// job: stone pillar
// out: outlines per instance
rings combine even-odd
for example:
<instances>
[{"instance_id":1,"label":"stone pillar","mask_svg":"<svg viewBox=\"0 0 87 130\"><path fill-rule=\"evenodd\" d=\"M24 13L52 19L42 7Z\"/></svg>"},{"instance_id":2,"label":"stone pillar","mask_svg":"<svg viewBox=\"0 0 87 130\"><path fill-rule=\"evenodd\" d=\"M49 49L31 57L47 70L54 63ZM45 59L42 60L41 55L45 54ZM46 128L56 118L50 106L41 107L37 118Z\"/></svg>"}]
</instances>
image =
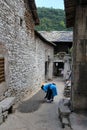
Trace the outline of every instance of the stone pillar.
<instances>
[{"instance_id":1,"label":"stone pillar","mask_svg":"<svg viewBox=\"0 0 87 130\"><path fill-rule=\"evenodd\" d=\"M50 60L49 64L48 68L49 66L48 71L48 80L52 80L53 74L53 62L51 61Z\"/></svg>"},{"instance_id":2,"label":"stone pillar","mask_svg":"<svg viewBox=\"0 0 87 130\"><path fill-rule=\"evenodd\" d=\"M81 5L77 7L76 8L76 14L75 21L74 32L74 36L73 53L73 64L72 68L73 66L72 75L72 86L71 101L73 110L80 110L87 109L87 6L82 7Z\"/></svg>"},{"instance_id":3,"label":"stone pillar","mask_svg":"<svg viewBox=\"0 0 87 130\"><path fill-rule=\"evenodd\" d=\"M71 68L70 64L71 66L70 61L71 57L67 54L66 56L65 54L64 61L64 69L63 76L64 80L70 79L69 78L71 72Z\"/></svg>"}]
</instances>

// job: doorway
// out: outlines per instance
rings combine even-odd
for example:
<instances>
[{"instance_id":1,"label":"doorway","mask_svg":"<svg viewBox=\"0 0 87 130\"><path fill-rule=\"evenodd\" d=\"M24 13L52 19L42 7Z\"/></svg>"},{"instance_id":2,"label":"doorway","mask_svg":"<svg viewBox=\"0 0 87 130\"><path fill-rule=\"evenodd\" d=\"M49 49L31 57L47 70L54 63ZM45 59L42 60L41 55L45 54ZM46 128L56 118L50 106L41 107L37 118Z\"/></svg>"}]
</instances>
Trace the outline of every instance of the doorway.
<instances>
[{"instance_id":1,"label":"doorway","mask_svg":"<svg viewBox=\"0 0 87 130\"><path fill-rule=\"evenodd\" d=\"M62 76L62 72L64 68L64 63L62 62L54 62L53 69L54 71L53 72L54 76Z\"/></svg>"}]
</instances>

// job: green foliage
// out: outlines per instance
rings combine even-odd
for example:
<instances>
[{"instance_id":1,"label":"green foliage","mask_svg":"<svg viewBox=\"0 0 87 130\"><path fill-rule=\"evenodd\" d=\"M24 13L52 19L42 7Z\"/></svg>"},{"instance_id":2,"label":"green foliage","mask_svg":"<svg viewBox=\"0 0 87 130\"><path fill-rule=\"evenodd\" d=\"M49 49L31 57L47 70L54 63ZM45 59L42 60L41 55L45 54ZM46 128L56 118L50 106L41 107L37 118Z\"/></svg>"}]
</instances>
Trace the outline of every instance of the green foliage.
<instances>
[{"instance_id":1,"label":"green foliage","mask_svg":"<svg viewBox=\"0 0 87 130\"><path fill-rule=\"evenodd\" d=\"M67 29L65 23L65 14L64 10L61 9L47 8L44 7L40 8L41 7L37 8L38 15L40 20L40 25L38 26L36 26L36 30L41 31L61 31L66 30L70 30L72 29Z\"/></svg>"}]
</instances>

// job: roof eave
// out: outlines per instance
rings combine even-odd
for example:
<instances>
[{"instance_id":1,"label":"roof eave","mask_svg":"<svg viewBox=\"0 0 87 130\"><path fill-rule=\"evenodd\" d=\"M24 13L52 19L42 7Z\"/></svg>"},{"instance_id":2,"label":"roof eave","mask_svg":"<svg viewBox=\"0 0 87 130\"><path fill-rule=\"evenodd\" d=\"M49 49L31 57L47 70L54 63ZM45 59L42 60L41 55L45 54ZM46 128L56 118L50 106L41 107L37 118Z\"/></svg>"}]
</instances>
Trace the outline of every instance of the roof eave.
<instances>
[{"instance_id":1,"label":"roof eave","mask_svg":"<svg viewBox=\"0 0 87 130\"><path fill-rule=\"evenodd\" d=\"M42 36L39 32L35 30L35 35L37 36L43 41L52 46L56 46L56 44L54 44L54 43L49 41Z\"/></svg>"},{"instance_id":2,"label":"roof eave","mask_svg":"<svg viewBox=\"0 0 87 130\"><path fill-rule=\"evenodd\" d=\"M64 0L65 11L66 17L66 24L67 28L70 27L74 27L75 16L76 8L78 5L84 6L87 5L87 0Z\"/></svg>"},{"instance_id":3,"label":"roof eave","mask_svg":"<svg viewBox=\"0 0 87 130\"><path fill-rule=\"evenodd\" d=\"M34 20L35 25L39 25L40 22L39 19L37 12L36 3L35 5L35 0L28 0L29 6L30 9Z\"/></svg>"},{"instance_id":4,"label":"roof eave","mask_svg":"<svg viewBox=\"0 0 87 130\"><path fill-rule=\"evenodd\" d=\"M66 19L66 26L67 28L75 26L74 25L75 14L75 10L76 2L74 0L64 0L65 11Z\"/></svg>"}]
</instances>

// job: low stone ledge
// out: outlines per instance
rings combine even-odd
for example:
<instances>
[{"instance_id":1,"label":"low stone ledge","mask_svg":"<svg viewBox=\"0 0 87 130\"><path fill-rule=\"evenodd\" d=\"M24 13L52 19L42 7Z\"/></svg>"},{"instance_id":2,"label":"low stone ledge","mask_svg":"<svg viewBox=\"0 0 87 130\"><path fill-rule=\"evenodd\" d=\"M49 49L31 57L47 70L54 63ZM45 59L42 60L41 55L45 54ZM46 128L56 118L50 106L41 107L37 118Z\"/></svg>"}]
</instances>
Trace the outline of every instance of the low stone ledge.
<instances>
[{"instance_id":1,"label":"low stone ledge","mask_svg":"<svg viewBox=\"0 0 87 130\"><path fill-rule=\"evenodd\" d=\"M0 105L0 116L2 113L2 107Z\"/></svg>"},{"instance_id":2,"label":"low stone ledge","mask_svg":"<svg viewBox=\"0 0 87 130\"><path fill-rule=\"evenodd\" d=\"M3 115L0 115L0 126L3 122Z\"/></svg>"},{"instance_id":3,"label":"low stone ledge","mask_svg":"<svg viewBox=\"0 0 87 130\"><path fill-rule=\"evenodd\" d=\"M15 102L15 97L8 97L6 98L0 102L0 108L2 108L2 112L9 110L14 104Z\"/></svg>"},{"instance_id":4,"label":"low stone ledge","mask_svg":"<svg viewBox=\"0 0 87 130\"><path fill-rule=\"evenodd\" d=\"M5 121L5 120L8 116L8 111L4 111L6 112L3 112L2 116L3 114L3 121Z\"/></svg>"},{"instance_id":5,"label":"low stone ledge","mask_svg":"<svg viewBox=\"0 0 87 130\"><path fill-rule=\"evenodd\" d=\"M17 98L14 97L10 97L6 98L0 102L0 124L2 124L8 116L8 113L11 113L13 108L14 102L15 104L15 99Z\"/></svg>"},{"instance_id":6,"label":"low stone ledge","mask_svg":"<svg viewBox=\"0 0 87 130\"><path fill-rule=\"evenodd\" d=\"M62 128L65 128L65 125L67 125L71 127L70 121L69 118L71 112L68 106L67 107L68 101L69 100L64 99L66 100L62 99L59 103L58 108L59 118L62 124Z\"/></svg>"},{"instance_id":7,"label":"low stone ledge","mask_svg":"<svg viewBox=\"0 0 87 130\"><path fill-rule=\"evenodd\" d=\"M69 108L67 107L69 106L65 106L63 105L64 106L60 105L58 108L59 112L64 116L66 116L70 114L71 112Z\"/></svg>"}]
</instances>

